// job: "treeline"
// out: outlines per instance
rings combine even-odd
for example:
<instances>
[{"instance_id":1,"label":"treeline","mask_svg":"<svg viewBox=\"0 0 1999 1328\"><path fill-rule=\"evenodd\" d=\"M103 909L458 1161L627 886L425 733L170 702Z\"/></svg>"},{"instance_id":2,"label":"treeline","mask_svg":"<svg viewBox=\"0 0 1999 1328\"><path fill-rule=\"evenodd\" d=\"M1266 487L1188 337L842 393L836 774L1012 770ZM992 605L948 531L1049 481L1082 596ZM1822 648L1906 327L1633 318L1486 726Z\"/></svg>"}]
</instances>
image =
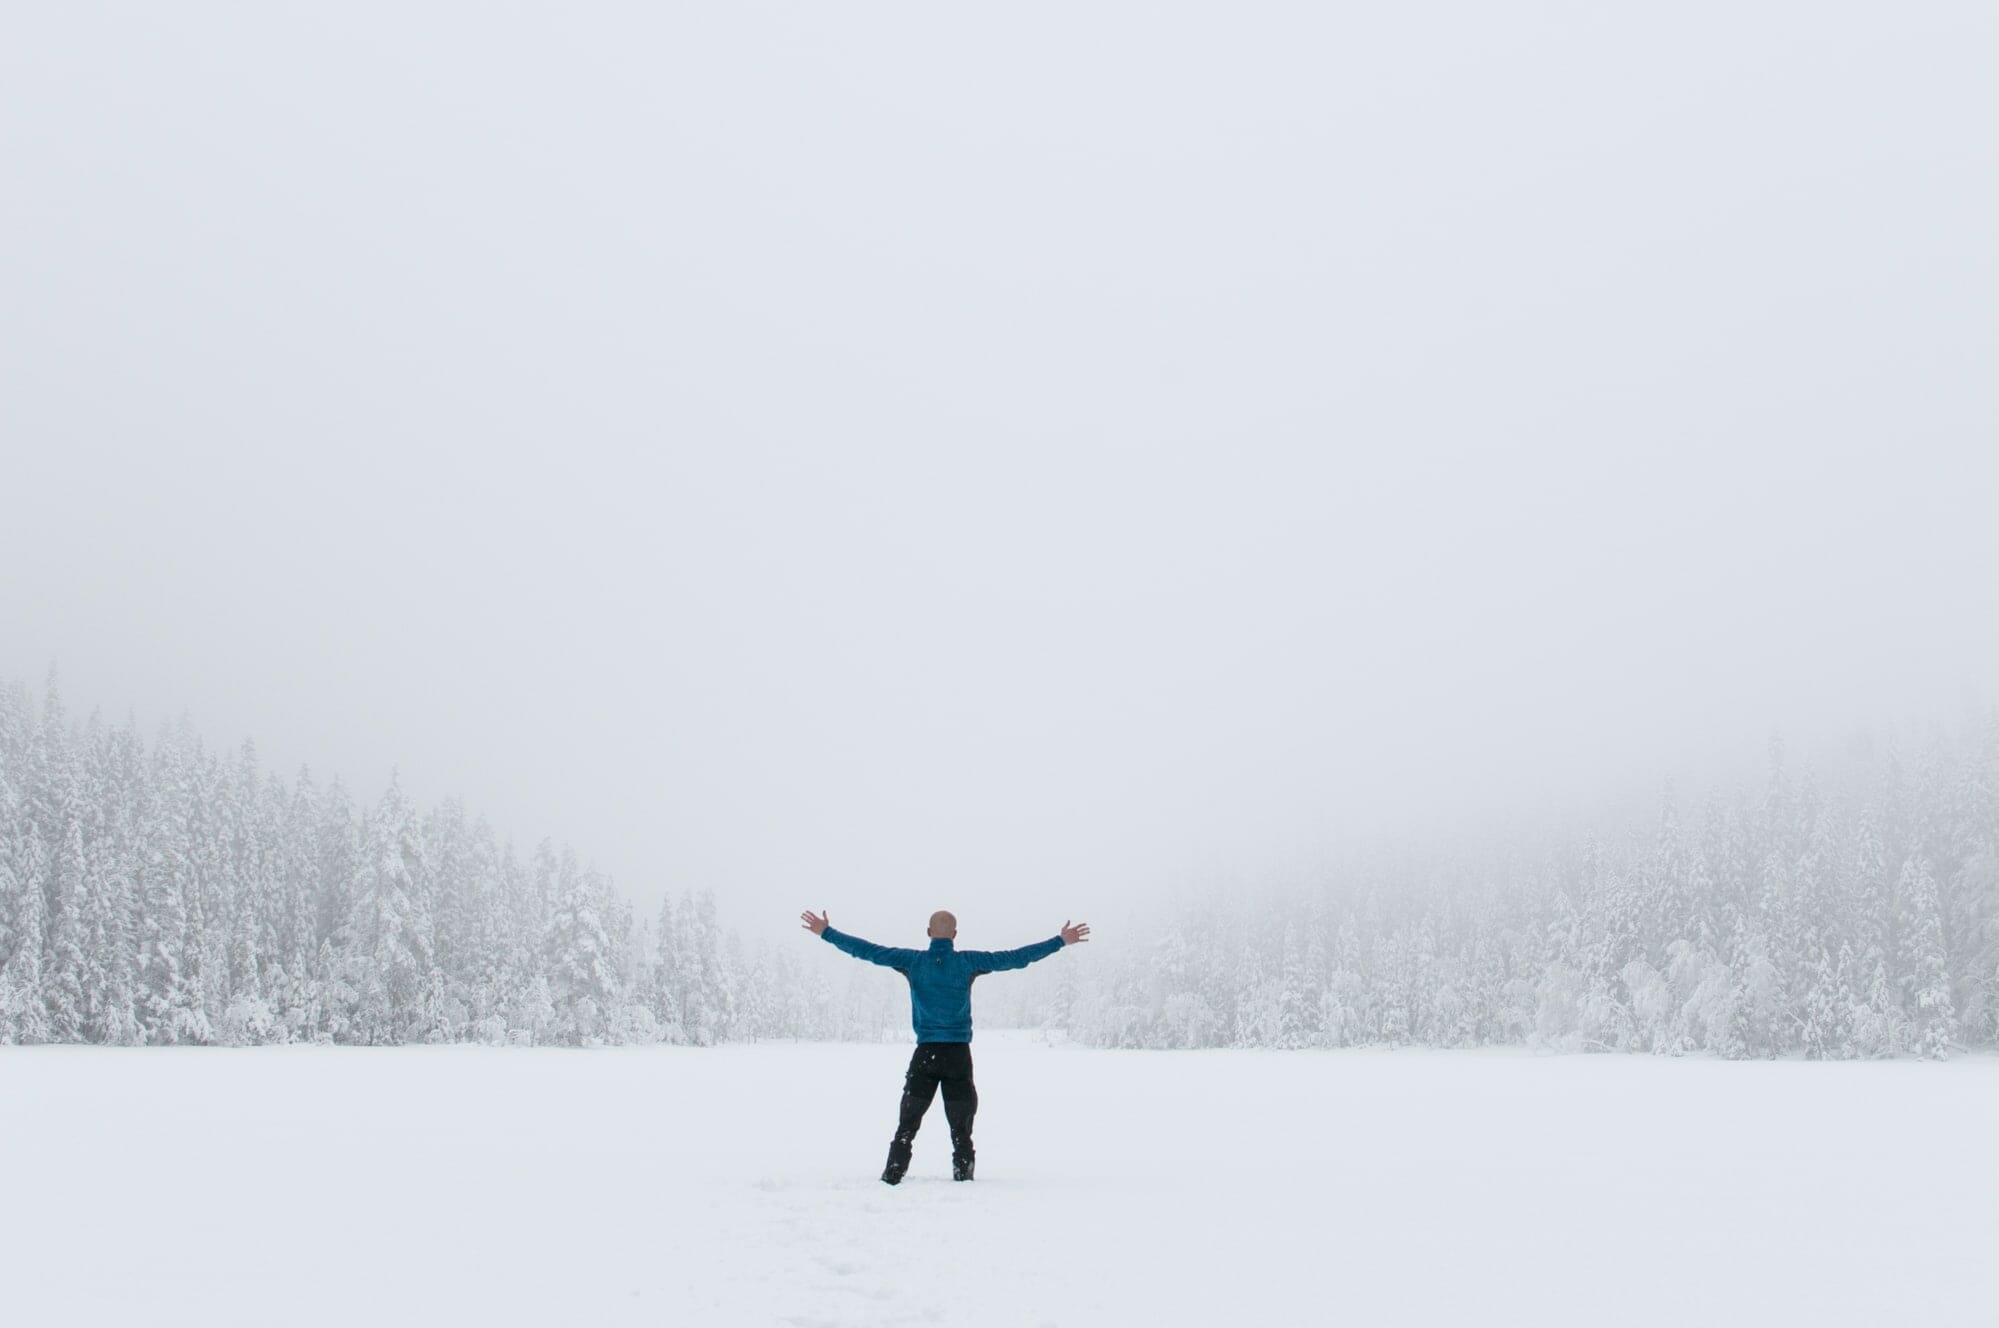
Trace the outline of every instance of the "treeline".
<instances>
[{"instance_id":1,"label":"treeline","mask_svg":"<svg viewBox=\"0 0 1999 1328\"><path fill-rule=\"evenodd\" d=\"M793 950L744 946L718 926L710 895L669 897L655 918L639 920L608 878L544 839L526 859L454 800L420 813L395 781L371 805L358 806L338 781L319 786L305 770L290 784L261 769L250 742L227 760L205 749L184 719L145 744L134 726L68 720L53 672L38 705L19 682L0 690L0 1042L197 1043L486 1041L526 1044L669 1041L699 1044L762 1037L877 1036L892 1020L892 1002L864 984L834 992Z\"/></svg>"},{"instance_id":2,"label":"treeline","mask_svg":"<svg viewBox=\"0 0 1999 1328\"><path fill-rule=\"evenodd\" d=\"M1829 782L1791 768L1777 742L1762 787L1681 807L1669 789L1655 822L1624 834L1580 836L1536 851L1426 852L1417 846L1348 862L1299 889L1198 894L1149 935L1089 946L1076 962L1036 966L980 997L981 1020L1058 1027L1084 1043L1115 1047L1533 1046L1747 1057L1933 1056L1999 1045L1999 711L1944 732L1886 742ZM134 727L68 720L53 676L37 704L20 683L0 690L0 1042L207 1043L480 1041L531 1044L877 1037L907 1029L904 985L878 968L831 962L782 923L753 948L718 926L712 897L686 892L639 920L608 878L546 840L524 859L454 800L421 813L394 782L369 806L302 771L290 785L260 768L250 743L226 759L208 751L183 720L145 745Z\"/></svg>"},{"instance_id":3,"label":"treeline","mask_svg":"<svg viewBox=\"0 0 1999 1328\"><path fill-rule=\"evenodd\" d=\"M1089 1044L1117 1047L1311 1046L1528 1044L1565 1049L1830 1058L1926 1055L1999 1045L1999 712L1908 742L1897 740L1867 754L1832 787L1788 767L1781 742L1773 741L1767 781L1756 795L1712 796L1684 811L1668 789L1656 823L1616 836L1587 835L1537 854L1399 858L1351 864L1310 888L1257 895L1214 891L1187 904L1151 939L1058 974L1035 974L1019 1011Z\"/></svg>"}]
</instances>

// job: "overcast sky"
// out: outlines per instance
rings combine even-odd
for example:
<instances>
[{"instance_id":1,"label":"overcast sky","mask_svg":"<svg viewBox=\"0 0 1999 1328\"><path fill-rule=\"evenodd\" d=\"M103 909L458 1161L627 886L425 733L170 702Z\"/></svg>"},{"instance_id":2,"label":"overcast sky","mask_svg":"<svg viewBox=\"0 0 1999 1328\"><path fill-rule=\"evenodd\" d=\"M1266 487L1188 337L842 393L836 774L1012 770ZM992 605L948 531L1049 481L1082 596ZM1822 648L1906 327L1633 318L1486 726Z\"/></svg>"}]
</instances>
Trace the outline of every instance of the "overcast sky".
<instances>
[{"instance_id":1,"label":"overcast sky","mask_svg":"<svg viewBox=\"0 0 1999 1328\"><path fill-rule=\"evenodd\" d=\"M951 906L980 944L1017 943L1203 873L1264 871L1378 833L1427 833L1586 804L1606 789L1757 753L1774 725L1807 734L1999 697L1999 134L1999 8L1989 5L1308 5L104 6L12 5L0 41L0 670L38 685L53 660L72 708L155 724L186 709L206 737L379 794L393 764L420 801L457 793L522 842L566 837L637 897L708 885L740 926L786 928L806 904L890 942Z\"/></svg>"}]
</instances>

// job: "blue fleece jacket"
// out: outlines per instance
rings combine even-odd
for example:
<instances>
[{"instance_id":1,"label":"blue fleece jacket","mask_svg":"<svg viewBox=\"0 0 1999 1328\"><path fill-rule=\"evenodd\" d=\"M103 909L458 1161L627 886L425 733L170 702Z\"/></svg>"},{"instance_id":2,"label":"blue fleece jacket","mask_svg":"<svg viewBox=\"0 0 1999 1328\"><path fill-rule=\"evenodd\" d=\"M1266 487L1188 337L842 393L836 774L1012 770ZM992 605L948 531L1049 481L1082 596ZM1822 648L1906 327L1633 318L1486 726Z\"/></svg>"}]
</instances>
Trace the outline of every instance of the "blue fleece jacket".
<instances>
[{"instance_id":1,"label":"blue fleece jacket","mask_svg":"<svg viewBox=\"0 0 1999 1328\"><path fill-rule=\"evenodd\" d=\"M822 932L823 939L852 956L902 972L910 984L914 1032L918 1042L969 1042L972 1038L970 990L972 982L983 973L1022 968L1063 948L1064 942L1059 935L1032 945L1009 951L956 951L953 940L932 937L927 950L884 947L841 932L829 926Z\"/></svg>"}]
</instances>

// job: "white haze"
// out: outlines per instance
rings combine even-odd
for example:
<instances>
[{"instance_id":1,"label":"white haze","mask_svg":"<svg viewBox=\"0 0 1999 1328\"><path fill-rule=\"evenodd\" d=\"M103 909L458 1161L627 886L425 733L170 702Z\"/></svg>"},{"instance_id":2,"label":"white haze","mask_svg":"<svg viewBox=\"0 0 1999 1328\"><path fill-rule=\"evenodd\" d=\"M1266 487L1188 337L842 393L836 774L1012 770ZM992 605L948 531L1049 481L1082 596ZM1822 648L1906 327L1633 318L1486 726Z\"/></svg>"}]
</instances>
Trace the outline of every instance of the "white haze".
<instances>
[{"instance_id":1,"label":"white haze","mask_svg":"<svg viewBox=\"0 0 1999 1328\"><path fill-rule=\"evenodd\" d=\"M1644 14L1564 5L931 7L113 6L17 7L0 50L0 675L39 681L54 660L69 704L152 725L185 709L214 744L252 736L274 770L340 774L371 799L396 765L420 802L455 793L520 839L567 838L644 903L664 889L713 887L729 920L762 932L809 905L888 942L951 906L974 944L1013 944L1192 878L1293 870L1356 840L1553 818L1674 773L1697 778L1755 753L1773 727L1816 735L1991 699L1999 650L1998 411L1999 86L1989 76L1999 16L1989 5L1677 5Z\"/></svg>"}]
</instances>

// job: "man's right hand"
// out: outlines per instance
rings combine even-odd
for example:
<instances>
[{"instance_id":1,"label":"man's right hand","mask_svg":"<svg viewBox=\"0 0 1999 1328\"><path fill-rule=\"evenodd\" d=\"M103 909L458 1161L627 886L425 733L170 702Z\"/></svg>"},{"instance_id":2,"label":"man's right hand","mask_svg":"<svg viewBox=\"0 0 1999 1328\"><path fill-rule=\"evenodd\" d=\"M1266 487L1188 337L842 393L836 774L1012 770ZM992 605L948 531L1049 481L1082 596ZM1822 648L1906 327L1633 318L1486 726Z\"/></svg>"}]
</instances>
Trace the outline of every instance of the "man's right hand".
<instances>
[{"instance_id":1,"label":"man's right hand","mask_svg":"<svg viewBox=\"0 0 1999 1328\"><path fill-rule=\"evenodd\" d=\"M813 932L814 936L822 935L829 924L828 915L822 912L816 915L808 909L801 915L804 927Z\"/></svg>"},{"instance_id":2,"label":"man's right hand","mask_svg":"<svg viewBox=\"0 0 1999 1328\"><path fill-rule=\"evenodd\" d=\"M1088 941L1090 929L1088 923L1072 924L1066 920L1059 934L1065 945L1072 945Z\"/></svg>"}]
</instances>

